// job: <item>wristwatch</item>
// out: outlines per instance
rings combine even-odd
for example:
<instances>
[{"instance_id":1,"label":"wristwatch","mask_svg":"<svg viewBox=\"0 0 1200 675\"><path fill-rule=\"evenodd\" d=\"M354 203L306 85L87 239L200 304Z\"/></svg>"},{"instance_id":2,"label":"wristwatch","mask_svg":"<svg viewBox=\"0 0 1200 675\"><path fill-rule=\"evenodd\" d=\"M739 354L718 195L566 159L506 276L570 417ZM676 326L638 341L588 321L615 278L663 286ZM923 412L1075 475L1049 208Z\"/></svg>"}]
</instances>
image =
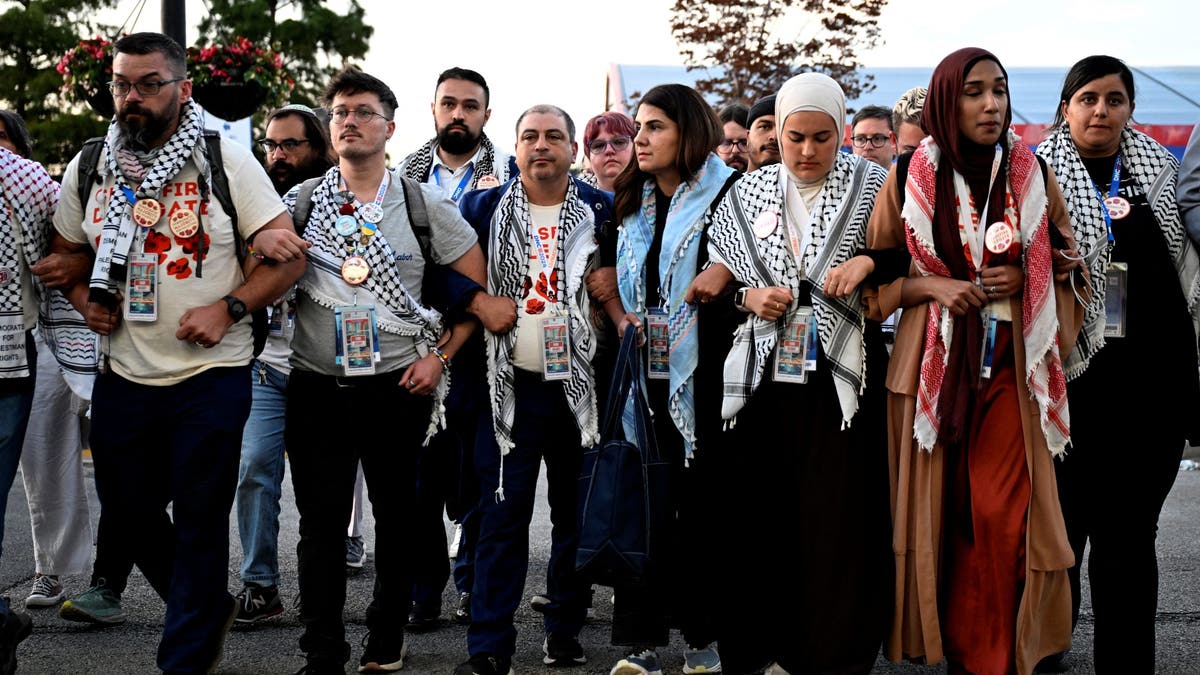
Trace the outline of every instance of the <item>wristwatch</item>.
<instances>
[{"instance_id":1,"label":"wristwatch","mask_svg":"<svg viewBox=\"0 0 1200 675\"><path fill-rule=\"evenodd\" d=\"M227 295L222 298L226 303L228 313L235 323L241 320L247 313L247 307L245 303L237 297L231 295Z\"/></svg>"},{"instance_id":2,"label":"wristwatch","mask_svg":"<svg viewBox=\"0 0 1200 675\"><path fill-rule=\"evenodd\" d=\"M748 289L747 287L743 287L736 290L734 296L734 303L736 308L744 312L748 311L745 306L746 293Z\"/></svg>"}]
</instances>

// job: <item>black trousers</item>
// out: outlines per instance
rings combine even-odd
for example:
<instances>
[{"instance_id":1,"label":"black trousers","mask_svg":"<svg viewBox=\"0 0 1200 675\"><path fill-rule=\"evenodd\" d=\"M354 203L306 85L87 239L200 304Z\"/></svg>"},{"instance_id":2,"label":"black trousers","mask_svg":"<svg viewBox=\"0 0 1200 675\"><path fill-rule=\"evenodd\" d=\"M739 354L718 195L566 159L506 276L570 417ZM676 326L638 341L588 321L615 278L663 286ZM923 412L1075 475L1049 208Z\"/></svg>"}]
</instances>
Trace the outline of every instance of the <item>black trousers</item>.
<instances>
[{"instance_id":1,"label":"black trousers","mask_svg":"<svg viewBox=\"0 0 1200 675\"><path fill-rule=\"evenodd\" d=\"M415 474L417 457L429 422L431 397L413 395L397 385L403 371L341 379L296 369L288 380L285 435L300 521L298 569L304 631L299 643L309 660L344 664L350 656L342 618L345 601L345 530L350 517L357 464L361 462L375 521L375 553L376 583L366 618L368 630L389 640L402 641L411 600L413 569L407 538L415 505Z\"/></svg>"}]
</instances>

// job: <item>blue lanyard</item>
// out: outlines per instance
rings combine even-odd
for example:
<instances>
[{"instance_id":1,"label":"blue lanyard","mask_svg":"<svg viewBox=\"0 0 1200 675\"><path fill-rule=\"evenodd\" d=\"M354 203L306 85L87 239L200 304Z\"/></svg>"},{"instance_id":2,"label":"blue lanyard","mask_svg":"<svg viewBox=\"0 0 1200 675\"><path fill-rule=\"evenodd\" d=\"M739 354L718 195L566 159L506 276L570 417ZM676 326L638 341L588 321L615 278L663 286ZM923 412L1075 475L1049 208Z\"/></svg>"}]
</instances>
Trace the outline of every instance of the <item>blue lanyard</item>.
<instances>
[{"instance_id":1,"label":"blue lanyard","mask_svg":"<svg viewBox=\"0 0 1200 675\"><path fill-rule=\"evenodd\" d=\"M1103 216L1105 220L1107 229L1107 237L1110 244L1114 242L1114 237L1112 229L1112 219L1105 201L1105 197L1093 181L1093 187L1101 203ZM1108 197L1110 198L1118 196L1120 184L1121 158L1118 152L1114 165Z\"/></svg>"},{"instance_id":2,"label":"blue lanyard","mask_svg":"<svg viewBox=\"0 0 1200 675\"><path fill-rule=\"evenodd\" d=\"M472 164L467 171L457 187L452 194L450 198L455 204L460 199L467 186L470 182L474 171L474 165ZM435 166L433 173L435 182L439 187L441 186L439 174Z\"/></svg>"}]
</instances>

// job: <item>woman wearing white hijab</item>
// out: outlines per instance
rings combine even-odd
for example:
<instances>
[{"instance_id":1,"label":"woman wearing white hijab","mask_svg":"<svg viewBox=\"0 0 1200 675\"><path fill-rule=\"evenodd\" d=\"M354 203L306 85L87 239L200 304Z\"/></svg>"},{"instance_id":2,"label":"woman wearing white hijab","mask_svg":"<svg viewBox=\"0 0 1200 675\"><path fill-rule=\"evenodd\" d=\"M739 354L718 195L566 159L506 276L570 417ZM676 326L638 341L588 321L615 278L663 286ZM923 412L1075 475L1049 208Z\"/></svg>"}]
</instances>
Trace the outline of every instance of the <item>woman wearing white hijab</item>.
<instances>
[{"instance_id":1,"label":"woman wearing white hijab","mask_svg":"<svg viewBox=\"0 0 1200 675\"><path fill-rule=\"evenodd\" d=\"M720 637L724 673L756 672L774 662L790 673L869 673L889 624L891 587L890 517L883 384L887 356L877 324L865 322L859 290L837 299L822 292L827 273L865 245L866 224L887 172L872 163L840 151L845 121L845 98L838 84L827 76L809 72L789 79L775 97L782 164L766 166L739 179L715 212L708 237L713 269L692 288L702 302L730 274L743 285L735 300L748 317L737 331L725 363L722 414L729 428L721 444L723 478L735 494L725 502L730 512L718 526L730 578L742 580L726 600ZM774 574L763 575L761 559L744 553L780 539L799 555L776 561ZM742 584L761 580L763 588L749 589Z\"/></svg>"}]
</instances>

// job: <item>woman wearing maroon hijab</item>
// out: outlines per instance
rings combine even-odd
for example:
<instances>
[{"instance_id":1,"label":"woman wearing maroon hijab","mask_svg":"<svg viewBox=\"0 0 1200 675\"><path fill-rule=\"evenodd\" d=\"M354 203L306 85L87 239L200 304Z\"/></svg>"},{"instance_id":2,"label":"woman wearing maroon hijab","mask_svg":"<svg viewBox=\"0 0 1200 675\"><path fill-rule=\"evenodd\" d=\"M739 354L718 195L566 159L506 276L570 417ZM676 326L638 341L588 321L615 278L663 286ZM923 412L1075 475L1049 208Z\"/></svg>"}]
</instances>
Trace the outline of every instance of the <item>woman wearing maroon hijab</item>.
<instances>
[{"instance_id":1,"label":"woman wearing maroon hijab","mask_svg":"<svg viewBox=\"0 0 1200 675\"><path fill-rule=\"evenodd\" d=\"M921 122L931 136L893 169L879 195L868 230L868 246L874 249L908 248L913 262L909 276L882 284L867 298L876 319L903 307L887 378L897 585L894 623L886 650L889 659L949 660L949 673L1030 674L1040 658L1067 648L1070 642L1070 595L1067 572L1073 561L1057 499L1053 461L1070 439L1062 360L1072 346L1083 313L1073 291L1087 286L1065 268L1054 270L1051 247L1071 249L1071 230L1063 199L1051 174L1009 129L1011 118L1006 73L994 55L971 47L952 53L934 70Z\"/></svg>"}]
</instances>

